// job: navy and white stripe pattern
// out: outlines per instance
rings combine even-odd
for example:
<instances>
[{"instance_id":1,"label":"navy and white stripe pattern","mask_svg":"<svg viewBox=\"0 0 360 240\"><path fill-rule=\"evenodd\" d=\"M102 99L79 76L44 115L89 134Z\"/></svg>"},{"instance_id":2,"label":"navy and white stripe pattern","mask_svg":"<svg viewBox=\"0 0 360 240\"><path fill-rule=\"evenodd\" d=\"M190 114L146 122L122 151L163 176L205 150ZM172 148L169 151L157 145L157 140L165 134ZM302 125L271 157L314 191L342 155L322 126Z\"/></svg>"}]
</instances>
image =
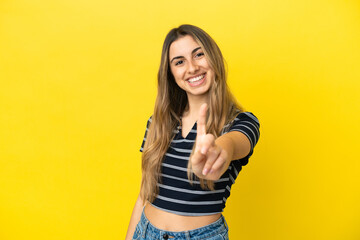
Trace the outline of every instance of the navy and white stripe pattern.
<instances>
[{"instance_id":1,"label":"navy and white stripe pattern","mask_svg":"<svg viewBox=\"0 0 360 240\"><path fill-rule=\"evenodd\" d=\"M243 166L247 164L249 157L253 154L253 150L259 139L260 135L259 129L260 125L256 116L249 112L243 112L238 114L236 118L231 123L224 126L221 134L233 131L238 131L244 134L249 140L251 144L251 149L249 154L244 158L232 161L228 169L219 180L215 181L215 191L201 189L199 181L194 181L192 186L187 177L187 166L188 162L196 136L196 122L192 129L184 139L181 134L181 125L174 132L175 136L164 158L162 165L161 180L158 184L159 188L159 193L152 205L165 211L181 215L190 216L197 216L208 215L222 212L225 207L226 200L230 195L231 188ZM148 128L151 123L151 116L147 123L147 127L140 151L142 152L146 139Z\"/></svg>"}]
</instances>

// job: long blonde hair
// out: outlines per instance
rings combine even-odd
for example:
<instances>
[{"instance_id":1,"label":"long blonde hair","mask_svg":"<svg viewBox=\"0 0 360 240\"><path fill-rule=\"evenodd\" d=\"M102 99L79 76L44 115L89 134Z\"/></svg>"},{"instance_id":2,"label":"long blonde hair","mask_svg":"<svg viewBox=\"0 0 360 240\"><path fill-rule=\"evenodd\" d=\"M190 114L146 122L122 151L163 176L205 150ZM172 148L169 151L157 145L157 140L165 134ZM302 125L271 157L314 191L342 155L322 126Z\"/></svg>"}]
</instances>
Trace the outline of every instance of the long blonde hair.
<instances>
[{"instance_id":1,"label":"long blonde hair","mask_svg":"<svg viewBox=\"0 0 360 240\"><path fill-rule=\"evenodd\" d=\"M209 90L209 107L207 117L206 132L213 134L216 138L220 136L223 126L235 118L236 114L243 111L242 107L238 104L228 88L226 81L226 73L224 61L221 51L213 39L204 30L192 25L182 25L177 28L172 29L167 35L163 44L160 67L158 73L158 91L151 123L148 129L145 143L142 155L142 179L141 184L140 197L145 201L153 202L159 191L157 184L161 179L160 177L161 165L166 152L174 136L174 131L180 122L180 117L188 106L188 101L186 92L177 85L170 69L169 58L169 49L171 44L178 39L187 35L192 36L202 49L210 66L215 74L215 79ZM202 188L214 189L214 185L213 181L200 180ZM188 166L189 172L188 176L191 181L194 177L191 173L191 166Z\"/></svg>"}]
</instances>

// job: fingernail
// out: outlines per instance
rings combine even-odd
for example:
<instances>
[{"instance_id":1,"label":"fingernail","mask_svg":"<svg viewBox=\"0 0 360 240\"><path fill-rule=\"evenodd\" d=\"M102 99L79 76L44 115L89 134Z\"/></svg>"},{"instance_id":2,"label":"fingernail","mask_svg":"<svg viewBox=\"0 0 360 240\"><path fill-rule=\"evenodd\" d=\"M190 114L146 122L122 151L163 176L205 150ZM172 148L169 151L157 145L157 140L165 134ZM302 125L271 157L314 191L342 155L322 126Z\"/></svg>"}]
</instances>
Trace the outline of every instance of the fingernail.
<instances>
[{"instance_id":1,"label":"fingernail","mask_svg":"<svg viewBox=\"0 0 360 240\"><path fill-rule=\"evenodd\" d=\"M202 174L205 175L208 173L208 169L204 168Z\"/></svg>"}]
</instances>

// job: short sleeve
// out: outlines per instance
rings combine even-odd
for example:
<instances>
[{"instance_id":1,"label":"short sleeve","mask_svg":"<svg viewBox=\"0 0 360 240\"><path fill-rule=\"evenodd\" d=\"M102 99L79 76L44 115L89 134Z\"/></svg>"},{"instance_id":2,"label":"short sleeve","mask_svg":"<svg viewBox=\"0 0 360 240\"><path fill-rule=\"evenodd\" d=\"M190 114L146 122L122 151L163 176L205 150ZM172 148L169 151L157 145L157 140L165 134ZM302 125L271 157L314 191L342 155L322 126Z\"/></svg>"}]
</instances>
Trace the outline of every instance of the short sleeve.
<instances>
[{"instance_id":1,"label":"short sleeve","mask_svg":"<svg viewBox=\"0 0 360 240\"><path fill-rule=\"evenodd\" d=\"M243 113L239 113L230 125L230 127L227 132L238 131L242 133L249 139L251 146L251 147L249 154L244 158L248 158L253 154L253 150L257 143L259 139L260 135L260 130L259 132L260 124L258 119L253 113L249 112L241 112Z\"/></svg>"},{"instance_id":2,"label":"short sleeve","mask_svg":"<svg viewBox=\"0 0 360 240\"><path fill-rule=\"evenodd\" d=\"M143 152L143 150L145 143L149 127L151 123L152 117L151 115L147 122L146 130L144 136L140 150L140 152Z\"/></svg>"}]
</instances>

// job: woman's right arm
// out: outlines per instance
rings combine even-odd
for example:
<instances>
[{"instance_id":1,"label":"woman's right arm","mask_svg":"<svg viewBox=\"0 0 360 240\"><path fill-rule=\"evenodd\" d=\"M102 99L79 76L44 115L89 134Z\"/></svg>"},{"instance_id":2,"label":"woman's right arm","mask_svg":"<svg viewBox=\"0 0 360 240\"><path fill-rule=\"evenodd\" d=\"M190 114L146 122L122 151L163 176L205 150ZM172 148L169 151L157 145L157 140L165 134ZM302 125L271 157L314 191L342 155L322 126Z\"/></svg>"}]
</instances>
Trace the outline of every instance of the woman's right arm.
<instances>
[{"instance_id":1,"label":"woman's right arm","mask_svg":"<svg viewBox=\"0 0 360 240\"><path fill-rule=\"evenodd\" d=\"M126 236L126 240L131 240L132 238L137 224L140 220L140 219L144 205L140 195L139 195L137 199L134 207L133 210L128 228Z\"/></svg>"}]
</instances>

